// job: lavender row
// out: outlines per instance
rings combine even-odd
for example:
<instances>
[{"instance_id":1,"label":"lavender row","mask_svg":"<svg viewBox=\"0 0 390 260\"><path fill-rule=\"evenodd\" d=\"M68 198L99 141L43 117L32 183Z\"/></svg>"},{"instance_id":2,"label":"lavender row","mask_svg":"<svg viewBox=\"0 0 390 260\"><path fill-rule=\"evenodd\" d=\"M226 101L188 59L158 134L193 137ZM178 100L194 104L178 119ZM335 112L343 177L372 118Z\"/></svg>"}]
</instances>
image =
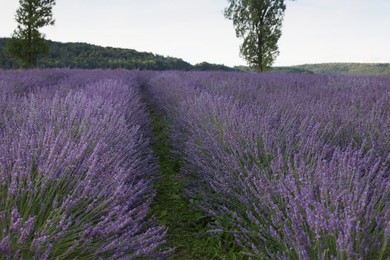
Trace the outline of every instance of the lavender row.
<instances>
[{"instance_id":1,"label":"lavender row","mask_svg":"<svg viewBox=\"0 0 390 260\"><path fill-rule=\"evenodd\" d=\"M390 195L390 78L376 78L291 75L266 75L223 73L188 73L166 72L154 77L149 83L151 93L173 122L173 143L177 153L184 157L183 176L189 180L188 195L195 200L200 200L199 207L216 219L215 232L233 232L237 242L248 256L284 259L289 258L352 258L385 259L389 257L390 215L389 199Z\"/></svg>"},{"instance_id":2,"label":"lavender row","mask_svg":"<svg viewBox=\"0 0 390 260\"><path fill-rule=\"evenodd\" d=\"M337 146L347 146L351 144L357 147L361 146L364 141L369 142L381 156L386 156L390 151L390 126L389 121L390 87L390 77L366 77L330 76L322 75L270 74L266 75L248 74L244 77L237 73L189 73L187 81L191 88L205 91L214 95L230 97L234 97L241 106L248 106L252 110L256 110L259 118L263 118L272 124L281 120L284 115L293 118L294 122L288 122L295 132L299 124L304 121L315 124L322 130L323 134L321 138L325 143ZM291 138L296 134L291 135L286 137Z\"/></svg>"},{"instance_id":3,"label":"lavender row","mask_svg":"<svg viewBox=\"0 0 390 260\"><path fill-rule=\"evenodd\" d=\"M164 227L156 226L148 214L155 193L153 189L157 168L150 146L148 135L148 121L144 105L141 101L136 73L121 71L94 71L45 70L21 72L2 72L0 78L0 253L6 257L44 259L67 258L107 258L164 257L167 252L160 252L159 248L163 244L166 231Z\"/></svg>"}]
</instances>

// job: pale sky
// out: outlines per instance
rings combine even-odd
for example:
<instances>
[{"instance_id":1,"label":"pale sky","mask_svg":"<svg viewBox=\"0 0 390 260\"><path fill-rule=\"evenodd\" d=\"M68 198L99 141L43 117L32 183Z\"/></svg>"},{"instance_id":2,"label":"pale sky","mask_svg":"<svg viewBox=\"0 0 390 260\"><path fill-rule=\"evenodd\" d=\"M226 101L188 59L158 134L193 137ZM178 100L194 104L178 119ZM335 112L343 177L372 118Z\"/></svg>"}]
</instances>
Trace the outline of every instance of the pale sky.
<instances>
[{"instance_id":1,"label":"pale sky","mask_svg":"<svg viewBox=\"0 0 390 260\"><path fill-rule=\"evenodd\" d=\"M56 21L56 26L42 29L47 39L64 42L84 42L104 46L127 48L180 58L193 64L204 61L231 66L247 64L239 55L239 46L242 40L236 38L232 22L224 18L223 10L228 4L226 0L57 0L57 5L53 8ZM390 62L390 0L298 0L294 2L288 2L283 27L283 33L279 43L280 54L275 62L276 66L283 66L313 63L336 62ZM9 37L17 26L14 17L19 4L17 0L0 0L0 37Z\"/></svg>"}]
</instances>

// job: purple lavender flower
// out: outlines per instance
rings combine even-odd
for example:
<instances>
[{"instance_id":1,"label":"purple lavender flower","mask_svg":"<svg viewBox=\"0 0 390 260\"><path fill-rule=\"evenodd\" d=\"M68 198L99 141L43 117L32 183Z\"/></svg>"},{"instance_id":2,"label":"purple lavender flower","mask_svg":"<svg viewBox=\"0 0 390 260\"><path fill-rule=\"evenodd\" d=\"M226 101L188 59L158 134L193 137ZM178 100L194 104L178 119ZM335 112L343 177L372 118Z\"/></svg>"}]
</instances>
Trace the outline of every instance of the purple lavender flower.
<instances>
[{"instance_id":1,"label":"purple lavender flower","mask_svg":"<svg viewBox=\"0 0 390 260\"><path fill-rule=\"evenodd\" d=\"M315 75L273 74L260 75L247 73L163 72L153 77L149 82L149 91L161 110L166 112L172 124L172 145L185 162L182 168L182 174L188 181L187 195L201 200L199 207L212 217L218 218L225 217L233 227L236 239L247 255L254 257L287 258L368 258L385 259L389 256L388 249L389 237L387 227L389 216L390 114L389 77L356 77ZM213 229L223 232L228 228L218 224Z\"/></svg>"},{"instance_id":2,"label":"purple lavender flower","mask_svg":"<svg viewBox=\"0 0 390 260\"><path fill-rule=\"evenodd\" d=\"M119 71L51 70L21 72L9 71L0 73L0 217L0 254L8 257L46 259L73 257L84 258L132 258L136 256L153 258L165 257L167 252L161 252L160 247L165 243L166 227L155 226L155 220L148 215L155 192L152 186L156 180L157 166L149 142L149 123L145 107L141 99L137 72Z\"/></svg>"}]
</instances>

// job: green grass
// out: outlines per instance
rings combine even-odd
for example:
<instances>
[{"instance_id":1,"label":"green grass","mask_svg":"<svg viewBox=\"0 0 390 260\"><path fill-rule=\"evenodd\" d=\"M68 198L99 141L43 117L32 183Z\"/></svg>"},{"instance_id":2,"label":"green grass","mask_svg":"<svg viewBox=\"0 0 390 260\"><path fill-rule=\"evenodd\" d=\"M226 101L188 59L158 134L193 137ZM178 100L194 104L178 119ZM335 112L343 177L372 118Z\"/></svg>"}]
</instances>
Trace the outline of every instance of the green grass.
<instances>
[{"instance_id":1,"label":"green grass","mask_svg":"<svg viewBox=\"0 0 390 260\"><path fill-rule=\"evenodd\" d=\"M172 157L172 148L169 142L169 125L166 121L149 100L149 105L150 115L152 119L152 127L154 139L153 144L154 151L158 159L160 167L161 181L156 185L157 195L152 206L151 214L156 216L159 224L168 227L167 247L174 248L174 253L171 259L243 259L240 248L236 245L232 234L216 234L208 233L209 228L209 224L217 220L208 217L200 211L193 209L190 202L182 192L186 184L180 177L180 171L181 159Z\"/></svg>"}]
</instances>

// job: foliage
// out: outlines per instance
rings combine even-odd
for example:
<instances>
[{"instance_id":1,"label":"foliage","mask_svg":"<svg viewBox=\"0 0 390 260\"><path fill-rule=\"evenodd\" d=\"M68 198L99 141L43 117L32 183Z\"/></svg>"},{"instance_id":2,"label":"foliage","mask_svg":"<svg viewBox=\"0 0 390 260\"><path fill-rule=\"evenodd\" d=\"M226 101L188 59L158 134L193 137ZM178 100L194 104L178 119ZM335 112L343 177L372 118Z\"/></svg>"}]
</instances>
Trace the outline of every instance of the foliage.
<instances>
[{"instance_id":1,"label":"foliage","mask_svg":"<svg viewBox=\"0 0 390 260\"><path fill-rule=\"evenodd\" d=\"M39 29L48 25L54 25L55 21L53 17L52 8L55 4L55 0L19 0L20 6L16 12L16 16L15 18L18 25L11 38L8 44L8 51L10 54L21 62L22 67L27 68L35 65L39 55L46 54L48 51L48 47L44 39L44 35L38 31Z\"/></svg>"},{"instance_id":2,"label":"foliage","mask_svg":"<svg viewBox=\"0 0 390 260\"><path fill-rule=\"evenodd\" d=\"M162 259L170 257L181 259L389 259L390 211L388 199L390 195L390 77L343 76L271 73L267 74L224 72L146 72L118 70L102 71L56 69L48 70L0 71L0 231L0 258L78 259Z\"/></svg>"},{"instance_id":3,"label":"foliage","mask_svg":"<svg viewBox=\"0 0 390 260\"><path fill-rule=\"evenodd\" d=\"M19 71L0 72L0 259L90 259L107 258L111 259L144 257L149 258L165 258L169 250L160 252L159 246L163 245L167 228L155 225L153 217L148 217L151 203L155 193L153 186L156 180L157 167L148 138L149 129L147 115L140 97L137 74L124 71L85 71L53 70Z\"/></svg>"},{"instance_id":4,"label":"foliage","mask_svg":"<svg viewBox=\"0 0 390 260\"><path fill-rule=\"evenodd\" d=\"M313 73L320 74L332 74L355 75L390 75L390 64L386 63L324 63L322 64L308 64L304 65L292 66L292 68L300 69L308 71L312 71Z\"/></svg>"},{"instance_id":5,"label":"foliage","mask_svg":"<svg viewBox=\"0 0 390 260\"><path fill-rule=\"evenodd\" d=\"M279 53L277 43L281 35L281 29L284 13L286 7L285 0L228 0L229 4L229 7L225 9L225 17L233 21L237 37L242 38L243 42L240 48L241 55L245 58L250 66L254 66L258 71L262 72L269 69Z\"/></svg>"},{"instance_id":6,"label":"foliage","mask_svg":"<svg viewBox=\"0 0 390 260\"><path fill-rule=\"evenodd\" d=\"M189 182L185 192L207 216L225 220L210 224L214 233L231 234L247 256L256 259L329 259L333 258L348 259L387 259L390 255L389 247L390 231L390 210L388 200L390 193L390 114L389 77L348 77L312 75L233 73L190 73L166 72L155 76L150 82L151 92L172 122L172 142L174 150L184 158L180 173Z\"/></svg>"},{"instance_id":7,"label":"foliage","mask_svg":"<svg viewBox=\"0 0 390 260\"><path fill-rule=\"evenodd\" d=\"M223 70L228 71L233 69L226 66L207 63L201 63L194 66L180 59L172 57L167 57L145 52L139 52L131 49L127 49L104 47L83 43L64 43L48 41L49 51L48 55L38 59L37 66L43 68L73 68L96 69L96 68L111 69L124 68L122 69L157 70ZM9 69L17 68L18 64L6 53L5 49L8 39L4 38L0 38L0 68Z\"/></svg>"},{"instance_id":8,"label":"foliage","mask_svg":"<svg viewBox=\"0 0 390 260\"><path fill-rule=\"evenodd\" d=\"M146 85L145 98L148 105L152 120L153 134L153 143L154 151L159 160L161 178L159 182L156 186L157 192L156 198L152 206L151 213L155 215L158 219L158 224L168 227L167 248L175 248L172 258L177 259L239 259L241 255L240 247L235 243L234 238L231 234L216 234L209 233L209 223L217 221L208 217L201 211L194 208L194 200L190 201L183 191L187 182L180 174L181 163L182 159L180 155L173 152L170 137L171 124L164 115L166 114L161 110L161 106L150 92L150 87Z\"/></svg>"},{"instance_id":9,"label":"foliage","mask_svg":"<svg viewBox=\"0 0 390 260\"><path fill-rule=\"evenodd\" d=\"M196 64L193 68L193 70L202 71L235 71L235 69L225 66L226 65L211 64L207 62L203 62Z\"/></svg>"},{"instance_id":10,"label":"foliage","mask_svg":"<svg viewBox=\"0 0 390 260\"><path fill-rule=\"evenodd\" d=\"M271 73L275 72L280 73L293 73L316 74L345 75L375 75L390 76L390 63L323 63L321 64L308 64L302 65L288 66L272 67L270 70ZM255 71L255 69L245 66L235 66L234 69L238 71L251 72Z\"/></svg>"},{"instance_id":11,"label":"foliage","mask_svg":"<svg viewBox=\"0 0 390 260\"><path fill-rule=\"evenodd\" d=\"M134 50L108 47L107 48L83 43L68 43L48 42L52 50L49 56L41 60L39 64L43 67L59 67L82 68L105 68L114 69L118 68L129 69L139 69L143 70L147 69L152 70L166 69L175 70L189 70L192 66L183 60L170 57L165 57L144 52L138 52Z\"/></svg>"}]
</instances>

